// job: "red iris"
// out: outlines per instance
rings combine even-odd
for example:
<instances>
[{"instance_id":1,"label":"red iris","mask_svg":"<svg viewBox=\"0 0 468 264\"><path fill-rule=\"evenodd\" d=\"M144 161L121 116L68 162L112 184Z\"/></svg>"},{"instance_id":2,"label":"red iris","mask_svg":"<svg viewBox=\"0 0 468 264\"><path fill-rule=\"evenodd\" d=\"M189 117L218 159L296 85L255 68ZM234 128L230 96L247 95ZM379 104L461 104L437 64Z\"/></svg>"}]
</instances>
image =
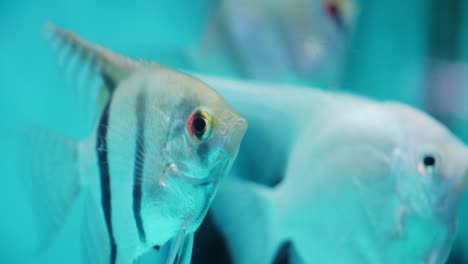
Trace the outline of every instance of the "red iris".
<instances>
[{"instance_id":1,"label":"red iris","mask_svg":"<svg viewBox=\"0 0 468 264\"><path fill-rule=\"evenodd\" d=\"M204 140L208 138L210 134L211 128L211 119L209 115L206 111L202 110L198 110L194 112L193 112L188 119L187 124L187 129L190 135L191 136L196 138L200 140Z\"/></svg>"},{"instance_id":2,"label":"red iris","mask_svg":"<svg viewBox=\"0 0 468 264\"><path fill-rule=\"evenodd\" d=\"M192 113L189 117L187 123L187 130L192 138L195 134L193 128L193 122L195 115L195 113Z\"/></svg>"}]
</instances>

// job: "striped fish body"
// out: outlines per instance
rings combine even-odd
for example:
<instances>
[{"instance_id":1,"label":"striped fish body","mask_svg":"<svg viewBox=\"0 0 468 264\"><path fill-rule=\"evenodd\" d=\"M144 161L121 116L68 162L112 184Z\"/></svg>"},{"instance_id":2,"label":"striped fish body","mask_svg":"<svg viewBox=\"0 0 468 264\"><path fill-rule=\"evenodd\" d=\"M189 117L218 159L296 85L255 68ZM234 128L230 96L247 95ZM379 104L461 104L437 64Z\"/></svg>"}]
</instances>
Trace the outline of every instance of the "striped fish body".
<instances>
[{"instance_id":1,"label":"striped fish body","mask_svg":"<svg viewBox=\"0 0 468 264\"><path fill-rule=\"evenodd\" d=\"M184 102L178 99L172 101L173 93L166 91L164 85L153 85L161 82L149 71L142 71L121 84L116 90L108 104L103 110L93 136L85 143L80 156L92 156L82 167L91 167L87 177L91 177L92 193L95 201L101 201L102 214L107 227L110 244L114 247L116 263L129 263L153 246L165 244L183 228L191 234L197 229L206 213L213 197L219 181L215 180L199 186L177 177L178 171L174 171L175 164L171 153L175 149L174 143L181 146L175 135L185 132L185 126L179 126L183 119L179 119L189 114L191 106L186 109L180 107ZM231 166L232 162L228 162L220 167L220 175ZM199 174L208 173L200 170ZM168 72L167 77L173 73Z\"/></svg>"},{"instance_id":2,"label":"striped fish body","mask_svg":"<svg viewBox=\"0 0 468 264\"><path fill-rule=\"evenodd\" d=\"M98 90L81 92L91 94L94 99L87 102L98 104L94 129L88 139L78 143L47 132L30 136L21 144L24 151L23 160L31 159L40 164L40 170L27 167L24 173L26 187L31 194L33 207L42 212L38 217L39 238L48 242L64 221L67 212L78 193L86 193L86 199L82 234L85 263L131 263L137 260L142 254L156 246L171 245L164 263L189 263L194 233L203 219L216 192L219 181L230 169L235 158L247 124L220 96L200 80L156 64L134 61L82 40L72 33L50 26L53 35L75 55L75 60L88 62L86 71L97 78ZM44 187L45 193L37 192L39 184ZM54 188L60 192L47 192L48 188ZM37 155L45 152L49 152L38 160Z\"/></svg>"},{"instance_id":3,"label":"striped fish body","mask_svg":"<svg viewBox=\"0 0 468 264\"><path fill-rule=\"evenodd\" d=\"M128 239L128 231L133 229L133 237L138 238L139 246L146 248L156 245L163 245L183 227L193 232L198 226L206 211L207 207L206 203L210 200L218 181L214 181L202 186L195 185L173 176L179 172L173 171L174 162L171 156L174 146L172 140L177 140L176 133L184 133L185 126L178 126L182 121L181 116L187 116L190 106L186 109L179 111L180 105L184 103L178 99L172 100L174 94L166 91L164 86L150 85L161 81L151 77L151 72L143 72L129 79L116 91L108 108L107 143L107 151L109 167L111 178L111 192L115 198L111 200L115 211L112 215L118 220L113 222L123 233L115 236L121 236L123 241ZM101 146L96 144L98 154ZM170 138L172 131L174 139Z\"/></svg>"}]
</instances>

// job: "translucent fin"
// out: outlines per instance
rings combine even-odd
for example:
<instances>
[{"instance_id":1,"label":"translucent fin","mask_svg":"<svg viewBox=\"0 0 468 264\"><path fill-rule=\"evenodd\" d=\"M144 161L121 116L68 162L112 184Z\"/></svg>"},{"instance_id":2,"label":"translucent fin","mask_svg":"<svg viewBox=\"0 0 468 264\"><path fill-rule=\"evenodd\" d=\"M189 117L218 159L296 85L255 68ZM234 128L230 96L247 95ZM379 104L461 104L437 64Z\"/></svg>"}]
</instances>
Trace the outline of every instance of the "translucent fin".
<instances>
[{"instance_id":1,"label":"translucent fin","mask_svg":"<svg viewBox=\"0 0 468 264\"><path fill-rule=\"evenodd\" d=\"M51 43L58 53L58 58L60 66L64 69L66 77L70 80L77 86L75 93L77 100L87 113L98 106L97 113L101 110L107 102L109 98L120 82L128 78L131 74L144 65L150 65L150 63L144 63L135 61L108 50L101 46L90 43L80 38L76 35L70 32L61 29L48 22L46 25L46 32Z\"/></svg>"},{"instance_id":2,"label":"translucent fin","mask_svg":"<svg viewBox=\"0 0 468 264\"><path fill-rule=\"evenodd\" d=\"M153 248L138 258L138 262L142 264L166 263L177 264L188 264L191 262L193 245L193 234L186 234L182 231L174 238L166 243L161 247L158 246L157 249Z\"/></svg>"},{"instance_id":3,"label":"translucent fin","mask_svg":"<svg viewBox=\"0 0 468 264\"><path fill-rule=\"evenodd\" d=\"M236 178L231 176L226 178L221 185L217 195L213 202L211 211L216 225L221 232L227 242L230 252L233 252L234 263L270 263L279 244L280 240L273 227L274 222L277 221L269 195L268 190L259 185Z\"/></svg>"},{"instance_id":4,"label":"translucent fin","mask_svg":"<svg viewBox=\"0 0 468 264\"><path fill-rule=\"evenodd\" d=\"M183 244L180 248L179 251L177 258L175 262L177 264L190 264L192 255L193 244L194 236L193 234L188 234L190 235L186 235L184 239Z\"/></svg>"},{"instance_id":5,"label":"translucent fin","mask_svg":"<svg viewBox=\"0 0 468 264\"><path fill-rule=\"evenodd\" d=\"M44 129L30 128L31 129L18 131L16 136L17 142L16 173L24 185L26 192L30 199L33 212L36 218L38 239L37 251L48 247L52 239L58 232L80 189L77 146L76 143L56 135Z\"/></svg>"},{"instance_id":6,"label":"translucent fin","mask_svg":"<svg viewBox=\"0 0 468 264\"><path fill-rule=\"evenodd\" d=\"M100 212L102 212L97 207L96 202L88 192L84 200L85 208L83 216L83 221L82 223L83 227L81 235L81 241L82 251L84 259L83 263L109 263L110 253L109 244L106 233L106 227Z\"/></svg>"},{"instance_id":7,"label":"translucent fin","mask_svg":"<svg viewBox=\"0 0 468 264\"><path fill-rule=\"evenodd\" d=\"M57 27L51 23L47 23L46 26L47 32L51 39L52 43L59 43L55 46L69 47L71 53L77 54L82 58L92 58L93 62L93 65L98 66L100 70L99 74L101 74L106 84L112 82L115 84L125 79L143 64L113 52L103 47L86 41L80 38L72 32L66 31ZM113 87L107 87L112 89Z\"/></svg>"},{"instance_id":8,"label":"translucent fin","mask_svg":"<svg viewBox=\"0 0 468 264\"><path fill-rule=\"evenodd\" d=\"M172 242L165 264L189 264L191 260L193 245L193 234L186 234L185 229L179 232L177 237L172 240Z\"/></svg>"},{"instance_id":9,"label":"translucent fin","mask_svg":"<svg viewBox=\"0 0 468 264\"><path fill-rule=\"evenodd\" d=\"M185 230L181 230L178 235L173 241L167 257L166 264L171 264L176 263L175 261L179 254L180 250L180 249L183 245L185 236Z\"/></svg>"}]
</instances>

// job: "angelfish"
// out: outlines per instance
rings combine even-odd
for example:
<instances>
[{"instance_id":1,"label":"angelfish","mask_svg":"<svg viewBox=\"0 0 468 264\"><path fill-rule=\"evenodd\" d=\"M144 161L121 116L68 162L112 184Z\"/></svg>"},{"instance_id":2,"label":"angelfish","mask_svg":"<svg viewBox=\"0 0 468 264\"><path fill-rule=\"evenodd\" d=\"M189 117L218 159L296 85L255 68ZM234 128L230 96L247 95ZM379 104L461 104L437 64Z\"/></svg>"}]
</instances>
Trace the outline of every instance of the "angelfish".
<instances>
[{"instance_id":1,"label":"angelfish","mask_svg":"<svg viewBox=\"0 0 468 264\"><path fill-rule=\"evenodd\" d=\"M381 102L348 94L327 92L316 89L296 87L280 87L270 84L250 83L206 76L199 77L223 95L251 124L230 177L223 182L211 208L211 215L226 241L235 263L445 263L455 235L460 202L468 180L468 147L441 124L425 113L414 108L397 102Z\"/></svg>"},{"instance_id":2,"label":"angelfish","mask_svg":"<svg viewBox=\"0 0 468 264\"><path fill-rule=\"evenodd\" d=\"M48 24L48 30L54 43L60 48L63 61L73 61L76 70L94 80L87 83L80 94L88 94L88 104L96 104L96 124L92 133L86 140L76 142L40 129L26 133L21 142L21 164L19 170L38 216L38 233L43 242L50 241L64 220L68 210L79 193L84 193L86 199L83 226L83 245L88 263L132 263L148 250L173 241L166 263L186 263L190 261L194 233L204 217L216 192L220 179L228 173L237 154L247 123L222 97L198 79L155 63L132 60L81 39L72 33Z\"/></svg>"}]
</instances>

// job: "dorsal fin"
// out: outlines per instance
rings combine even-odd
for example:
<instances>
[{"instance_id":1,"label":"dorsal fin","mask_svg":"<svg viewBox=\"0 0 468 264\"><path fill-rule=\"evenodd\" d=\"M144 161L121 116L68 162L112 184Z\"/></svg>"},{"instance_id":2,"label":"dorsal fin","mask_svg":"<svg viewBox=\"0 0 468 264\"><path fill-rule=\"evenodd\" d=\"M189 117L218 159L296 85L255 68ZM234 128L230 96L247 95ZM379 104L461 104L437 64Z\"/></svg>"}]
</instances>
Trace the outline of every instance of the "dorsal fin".
<instances>
[{"instance_id":1,"label":"dorsal fin","mask_svg":"<svg viewBox=\"0 0 468 264\"><path fill-rule=\"evenodd\" d=\"M90 43L82 39L72 32L66 31L57 27L51 23L47 23L46 27L51 36L52 39L58 39L60 46L68 46L70 53L76 54L82 60L90 59L94 67L99 67L99 73L101 76L107 89L111 92L115 89L116 84L128 77L133 72L137 69L142 66L139 62L130 59L113 52L101 46Z\"/></svg>"},{"instance_id":2,"label":"dorsal fin","mask_svg":"<svg viewBox=\"0 0 468 264\"><path fill-rule=\"evenodd\" d=\"M108 102L111 96L120 83L126 79L135 72L144 67L154 67L158 64L133 60L118 54L98 45L85 41L72 32L66 31L57 27L50 23L46 23L46 32L51 42L58 54L59 63L65 73L66 78L72 85L73 101L77 106L79 110L77 113L83 118L86 130L87 131L93 127L98 116Z\"/></svg>"}]
</instances>

